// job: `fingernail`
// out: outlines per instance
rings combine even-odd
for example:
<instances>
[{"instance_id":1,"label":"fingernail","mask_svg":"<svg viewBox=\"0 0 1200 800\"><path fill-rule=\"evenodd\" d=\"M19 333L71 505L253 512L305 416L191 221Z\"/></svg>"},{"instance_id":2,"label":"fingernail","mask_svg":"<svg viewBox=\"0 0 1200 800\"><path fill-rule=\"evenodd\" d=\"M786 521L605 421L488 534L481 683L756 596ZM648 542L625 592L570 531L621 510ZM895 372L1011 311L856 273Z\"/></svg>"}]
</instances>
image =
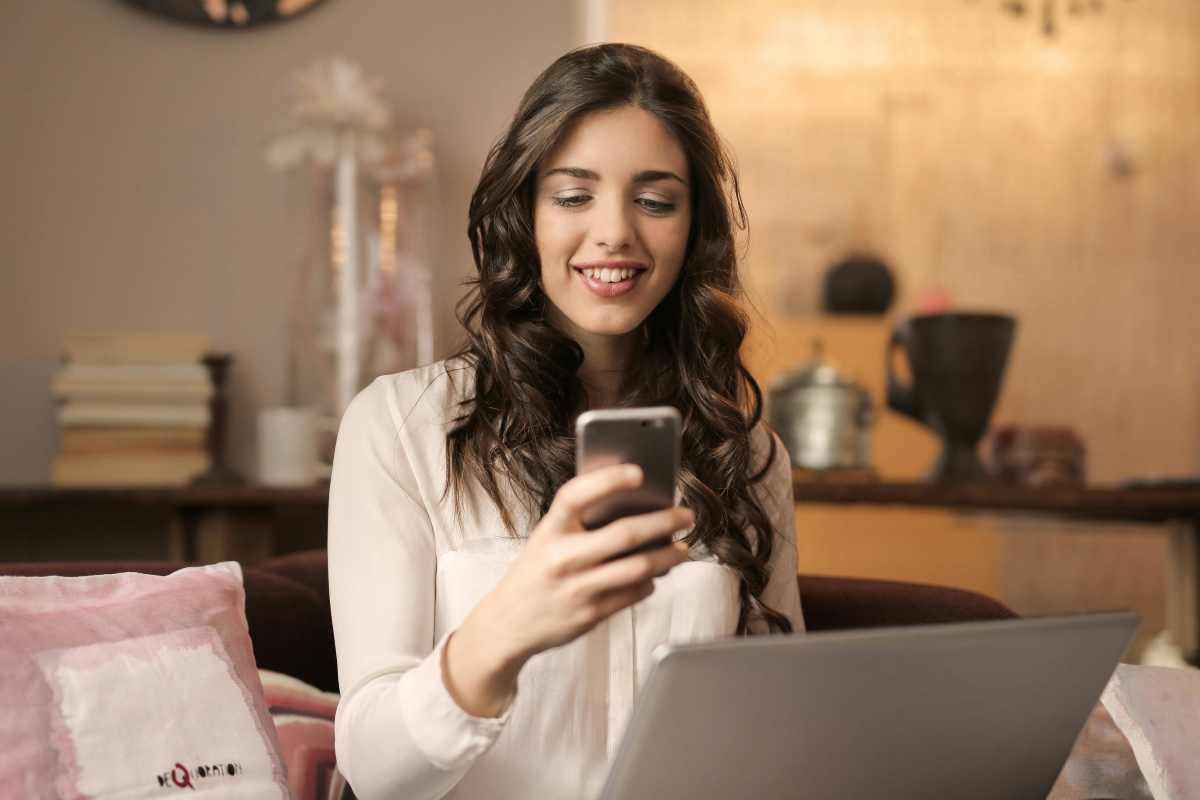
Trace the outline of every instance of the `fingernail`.
<instances>
[{"instance_id":1,"label":"fingernail","mask_svg":"<svg viewBox=\"0 0 1200 800\"><path fill-rule=\"evenodd\" d=\"M631 480L639 479L642 475L642 471L640 467L636 465L627 465L626 470L626 477Z\"/></svg>"}]
</instances>

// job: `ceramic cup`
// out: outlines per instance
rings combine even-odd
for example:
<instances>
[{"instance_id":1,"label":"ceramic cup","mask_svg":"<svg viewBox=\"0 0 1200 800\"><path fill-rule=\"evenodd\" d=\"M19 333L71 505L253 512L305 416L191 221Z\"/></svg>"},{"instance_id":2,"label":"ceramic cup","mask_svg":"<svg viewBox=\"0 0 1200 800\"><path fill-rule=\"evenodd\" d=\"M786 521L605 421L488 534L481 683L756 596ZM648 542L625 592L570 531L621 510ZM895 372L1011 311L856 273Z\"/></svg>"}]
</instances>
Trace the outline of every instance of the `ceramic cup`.
<instances>
[{"instance_id":1,"label":"ceramic cup","mask_svg":"<svg viewBox=\"0 0 1200 800\"><path fill-rule=\"evenodd\" d=\"M258 417L257 439L258 457L258 481L264 485L283 486L308 485L314 483L319 475L317 448L317 431L315 415L309 409L292 407L272 407L260 411Z\"/></svg>"}]
</instances>

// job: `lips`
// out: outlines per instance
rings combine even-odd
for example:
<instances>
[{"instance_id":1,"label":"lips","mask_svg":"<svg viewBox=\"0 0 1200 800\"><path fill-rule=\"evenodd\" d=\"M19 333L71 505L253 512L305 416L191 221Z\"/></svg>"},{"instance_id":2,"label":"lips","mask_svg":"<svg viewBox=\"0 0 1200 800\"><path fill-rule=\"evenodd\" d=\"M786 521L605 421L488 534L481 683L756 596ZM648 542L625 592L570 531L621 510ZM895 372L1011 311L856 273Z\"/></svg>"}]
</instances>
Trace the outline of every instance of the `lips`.
<instances>
[{"instance_id":1,"label":"lips","mask_svg":"<svg viewBox=\"0 0 1200 800\"><path fill-rule=\"evenodd\" d=\"M579 276L585 288L599 297L610 298L623 295L635 288L642 274L648 270L648 266L640 261L624 259L615 259L576 263L570 265ZM633 270L633 275L621 281L610 283L603 280L592 278L589 273L598 270Z\"/></svg>"},{"instance_id":2,"label":"lips","mask_svg":"<svg viewBox=\"0 0 1200 800\"><path fill-rule=\"evenodd\" d=\"M612 298L623 295L633 290L645 270L638 270L630 277L624 280L612 283L594 279L581 270L577 269L575 271L585 287L591 292L599 297Z\"/></svg>"}]
</instances>

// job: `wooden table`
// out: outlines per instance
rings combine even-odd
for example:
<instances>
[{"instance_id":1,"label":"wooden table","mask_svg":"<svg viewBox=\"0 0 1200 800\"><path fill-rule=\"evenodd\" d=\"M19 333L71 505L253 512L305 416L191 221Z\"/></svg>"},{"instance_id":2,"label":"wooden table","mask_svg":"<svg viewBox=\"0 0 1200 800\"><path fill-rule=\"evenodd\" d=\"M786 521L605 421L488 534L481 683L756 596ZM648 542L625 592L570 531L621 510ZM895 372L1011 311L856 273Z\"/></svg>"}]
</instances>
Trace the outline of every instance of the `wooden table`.
<instances>
[{"instance_id":1,"label":"wooden table","mask_svg":"<svg viewBox=\"0 0 1200 800\"><path fill-rule=\"evenodd\" d=\"M324 516L328 498L328 485L294 488L280 488L250 485L232 485L216 487L124 488L0 487L0 512L43 509L80 514L117 510L129 512L151 510L165 512L170 520L168 559L210 563L232 558L248 563L270 556L274 547L274 522L282 513L304 509Z\"/></svg>"},{"instance_id":2,"label":"wooden table","mask_svg":"<svg viewBox=\"0 0 1200 800\"><path fill-rule=\"evenodd\" d=\"M968 512L1043 514L1086 520L1160 525L1170 538L1167 596L1167 620L1174 640L1191 663L1200 663L1200 487L1152 488L1094 487L1040 488L998 484L937 484L918 482L859 481L841 482L811 479L810 473L796 471L793 489L796 503L844 504L936 508ZM190 487L171 489L74 489L39 487L0 488L0 509L64 508L83 513L96 508L156 507L169 511L172 520L173 557L207 561L228 557L252 559L271 554L271 517L279 511L304 507L323 515L328 497L327 485L289 489L252 486Z\"/></svg>"},{"instance_id":3,"label":"wooden table","mask_svg":"<svg viewBox=\"0 0 1200 800\"><path fill-rule=\"evenodd\" d=\"M843 482L816 480L797 470L793 485L795 502L936 508L967 512L1042 514L1099 522L1159 524L1171 540L1166 589L1166 620L1173 640L1191 664L1200 664L1200 486L1154 487L1033 487L992 483L956 484L868 481Z\"/></svg>"}]
</instances>

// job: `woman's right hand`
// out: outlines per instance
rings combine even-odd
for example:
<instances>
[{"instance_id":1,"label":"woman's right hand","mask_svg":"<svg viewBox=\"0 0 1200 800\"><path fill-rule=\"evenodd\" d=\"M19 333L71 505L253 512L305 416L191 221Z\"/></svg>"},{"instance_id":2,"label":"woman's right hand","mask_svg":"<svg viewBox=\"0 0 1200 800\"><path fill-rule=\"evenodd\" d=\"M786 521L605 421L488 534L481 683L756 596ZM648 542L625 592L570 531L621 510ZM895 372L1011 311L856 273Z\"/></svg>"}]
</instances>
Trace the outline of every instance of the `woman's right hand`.
<instances>
[{"instance_id":1,"label":"woman's right hand","mask_svg":"<svg viewBox=\"0 0 1200 800\"><path fill-rule=\"evenodd\" d=\"M654 591L653 580L688 558L685 544L679 543L607 560L648 542L664 538L693 524L692 511L681 507L624 517L596 530L585 530L580 517L586 508L611 494L639 486L643 476L637 465L622 464L603 468L569 479L556 494L548 510L499 584L473 609L447 643L444 670L447 686L463 709L478 716L495 716L515 690L516 677L524 663L537 653L572 641L611 615L642 600Z\"/></svg>"}]
</instances>

